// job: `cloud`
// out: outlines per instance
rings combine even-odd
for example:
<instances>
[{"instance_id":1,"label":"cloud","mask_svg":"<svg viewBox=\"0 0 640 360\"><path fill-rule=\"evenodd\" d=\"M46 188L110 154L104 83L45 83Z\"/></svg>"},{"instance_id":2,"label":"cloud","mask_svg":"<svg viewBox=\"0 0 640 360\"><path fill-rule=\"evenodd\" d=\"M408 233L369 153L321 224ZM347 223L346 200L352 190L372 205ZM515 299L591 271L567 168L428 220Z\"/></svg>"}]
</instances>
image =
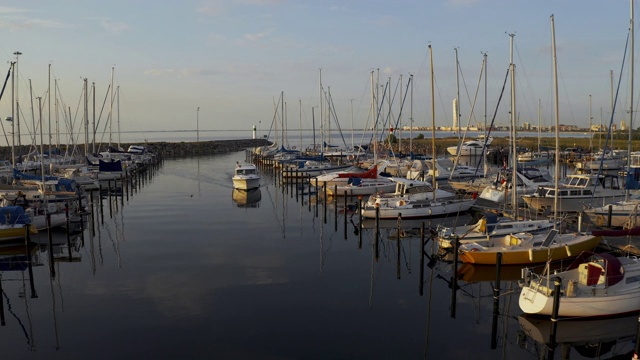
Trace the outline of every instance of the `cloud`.
<instances>
[{"instance_id":1,"label":"cloud","mask_svg":"<svg viewBox=\"0 0 640 360\"><path fill-rule=\"evenodd\" d=\"M463 7L469 7L474 5L478 3L479 0L447 0L447 2L449 6L454 8Z\"/></svg>"},{"instance_id":2,"label":"cloud","mask_svg":"<svg viewBox=\"0 0 640 360\"><path fill-rule=\"evenodd\" d=\"M244 33L243 38L250 41L258 41L263 38L267 36L269 34L266 32L261 32L263 33L245 34Z\"/></svg>"},{"instance_id":3,"label":"cloud","mask_svg":"<svg viewBox=\"0 0 640 360\"><path fill-rule=\"evenodd\" d=\"M149 69L144 71L144 75L146 75L154 77L158 77L163 76L167 74L172 74L176 72L175 69Z\"/></svg>"},{"instance_id":4,"label":"cloud","mask_svg":"<svg viewBox=\"0 0 640 360\"><path fill-rule=\"evenodd\" d=\"M20 8L8 7L0 7L0 28L9 28L14 30L21 29L40 28L55 29L74 28L75 26L70 24L54 20L27 17L26 15L33 13L32 11Z\"/></svg>"},{"instance_id":5,"label":"cloud","mask_svg":"<svg viewBox=\"0 0 640 360\"><path fill-rule=\"evenodd\" d=\"M109 32L115 34L120 34L130 28L129 25L126 24L122 22L114 22L110 20L112 19L102 19L100 23L101 23L102 27L108 31Z\"/></svg>"},{"instance_id":6,"label":"cloud","mask_svg":"<svg viewBox=\"0 0 640 360\"><path fill-rule=\"evenodd\" d=\"M262 5L260 6L277 5L282 4L286 2L286 0L237 0L237 2L241 4L252 5Z\"/></svg>"},{"instance_id":7,"label":"cloud","mask_svg":"<svg viewBox=\"0 0 640 360\"><path fill-rule=\"evenodd\" d=\"M222 13L224 13L224 7L221 1L206 1L201 4L196 10L197 13L199 13L207 15L218 15Z\"/></svg>"},{"instance_id":8,"label":"cloud","mask_svg":"<svg viewBox=\"0 0 640 360\"><path fill-rule=\"evenodd\" d=\"M8 7L0 6L0 15L8 14L12 14L28 12L28 10L20 8Z\"/></svg>"}]
</instances>

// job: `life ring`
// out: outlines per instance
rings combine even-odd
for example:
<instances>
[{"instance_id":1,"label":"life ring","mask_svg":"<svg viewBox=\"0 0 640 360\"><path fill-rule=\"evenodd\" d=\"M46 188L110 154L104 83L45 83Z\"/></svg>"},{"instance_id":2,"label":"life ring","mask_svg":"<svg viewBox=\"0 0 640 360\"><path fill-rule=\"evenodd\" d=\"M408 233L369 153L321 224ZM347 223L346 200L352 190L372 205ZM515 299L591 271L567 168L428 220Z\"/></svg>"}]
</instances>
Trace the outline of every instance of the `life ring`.
<instances>
[{"instance_id":1,"label":"life ring","mask_svg":"<svg viewBox=\"0 0 640 360\"><path fill-rule=\"evenodd\" d=\"M603 226L605 223L605 219L603 215L599 214L595 216L595 223L599 226Z\"/></svg>"},{"instance_id":2,"label":"life ring","mask_svg":"<svg viewBox=\"0 0 640 360\"><path fill-rule=\"evenodd\" d=\"M406 204L407 203L403 200L399 200L397 203L398 206L405 206Z\"/></svg>"}]
</instances>

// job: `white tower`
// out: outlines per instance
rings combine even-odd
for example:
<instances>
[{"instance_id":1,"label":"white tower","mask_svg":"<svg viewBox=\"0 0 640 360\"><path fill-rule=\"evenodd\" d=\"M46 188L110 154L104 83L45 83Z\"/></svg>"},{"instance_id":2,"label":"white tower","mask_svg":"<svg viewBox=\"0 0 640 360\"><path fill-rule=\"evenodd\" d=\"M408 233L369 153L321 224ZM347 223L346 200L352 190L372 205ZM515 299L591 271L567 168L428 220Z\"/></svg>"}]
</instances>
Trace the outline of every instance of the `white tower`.
<instances>
[{"instance_id":1,"label":"white tower","mask_svg":"<svg viewBox=\"0 0 640 360\"><path fill-rule=\"evenodd\" d=\"M454 98L453 101L453 123L452 130L455 131L459 131L459 119L458 115L459 113L458 106L458 102L456 98Z\"/></svg>"}]
</instances>

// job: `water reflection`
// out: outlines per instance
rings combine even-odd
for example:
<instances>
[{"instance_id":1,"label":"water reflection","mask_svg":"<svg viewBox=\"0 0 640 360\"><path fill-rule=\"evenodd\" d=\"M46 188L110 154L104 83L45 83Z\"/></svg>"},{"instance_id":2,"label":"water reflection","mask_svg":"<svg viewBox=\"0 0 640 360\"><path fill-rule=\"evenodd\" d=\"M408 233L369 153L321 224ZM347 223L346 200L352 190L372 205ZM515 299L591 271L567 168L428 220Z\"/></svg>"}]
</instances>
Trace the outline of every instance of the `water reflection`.
<instances>
[{"instance_id":1,"label":"water reflection","mask_svg":"<svg viewBox=\"0 0 640 360\"><path fill-rule=\"evenodd\" d=\"M261 199L261 188L248 189L250 190L236 189L234 187L232 194L232 198L238 207L242 207L251 208L259 207L259 203Z\"/></svg>"},{"instance_id":2,"label":"water reflection","mask_svg":"<svg viewBox=\"0 0 640 360\"><path fill-rule=\"evenodd\" d=\"M553 359L555 350L560 349L561 359L572 358L571 353L572 349L582 357L603 359L616 358L632 359L634 346L633 342L637 332L638 313L625 316L599 319L564 319L554 322L547 318L543 318L530 315L519 315L518 320L520 327L518 334L518 341L520 346L545 359ZM555 338L553 336L555 325Z\"/></svg>"}]
</instances>

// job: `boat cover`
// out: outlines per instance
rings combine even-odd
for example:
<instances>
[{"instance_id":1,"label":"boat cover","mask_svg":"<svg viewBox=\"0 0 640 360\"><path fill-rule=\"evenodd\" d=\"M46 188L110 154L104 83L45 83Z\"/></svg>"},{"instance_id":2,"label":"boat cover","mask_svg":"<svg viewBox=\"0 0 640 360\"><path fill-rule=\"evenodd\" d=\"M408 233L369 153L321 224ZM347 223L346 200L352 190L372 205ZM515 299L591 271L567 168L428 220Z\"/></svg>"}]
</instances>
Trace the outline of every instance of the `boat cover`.
<instances>
[{"instance_id":1,"label":"boat cover","mask_svg":"<svg viewBox=\"0 0 640 360\"><path fill-rule=\"evenodd\" d=\"M0 216L0 224L6 225L7 224L31 224L31 218L25 212L24 208L21 206L6 206L4 207L0 207L0 214L5 216Z\"/></svg>"},{"instance_id":2,"label":"boat cover","mask_svg":"<svg viewBox=\"0 0 640 360\"><path fill-rule=\"evenodd\" d=\"M569 266L567 270L578 268L582 264L599 260L604 260L606 276L606 284L609 286L613 285L621 281L624 275L624 271L618 258L610 254L604 253L598 253L583 251Z\"/></svg>"}]
</instances>

